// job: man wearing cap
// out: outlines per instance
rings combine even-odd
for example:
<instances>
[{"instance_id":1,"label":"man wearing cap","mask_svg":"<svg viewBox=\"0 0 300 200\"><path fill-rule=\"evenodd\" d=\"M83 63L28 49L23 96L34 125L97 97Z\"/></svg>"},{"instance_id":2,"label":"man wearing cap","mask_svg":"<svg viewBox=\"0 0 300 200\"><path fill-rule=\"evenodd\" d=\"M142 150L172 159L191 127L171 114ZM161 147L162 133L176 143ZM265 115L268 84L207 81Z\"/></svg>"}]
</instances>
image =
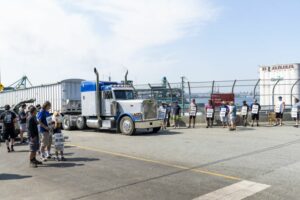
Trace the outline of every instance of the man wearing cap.
<instances>
[{"instance_id":1,"label":"man wearing cap","mask_svg":"<svg viewBox=\"0 0 300 200\"><path fill-rule=\"evenodd\" d=\"M17 119L17 118L16 114L10 111L10 107L9 105L5 105L5 112L0 115L0 120L3 124L3 126L4 140L6 141L7 149L8 152L14 151L14 141L16 137L15 128L15 123ZM11 142L11 146L9 146L9 141Z\"/></svg>"},{"instance_id":2,"label":"man wearing cap","mask_svg":"<svg viewBox=\"0 0 300 200\"><path fill-rule=\"evenodd\" d=\"M252 119L252 126L251 124L252 128L254 125L255 120L257 124L257 128L259 126L259 122L260 114L261 106L256 99L255 99L253 104L250 106Z\"/></svg>"},{"instance_id":3,"label":"man wearing cap","mask_svg":"<svg viewBox=\"0 0 300 200\"><path fill-rule=\"evenodd\" d=\"M282 126L283 115L285 108L285 102L284 102L282 97L280 95L278 98L278 102L276 104L274 108L276 115L276 122L275 126L279 126L278 125Z\"/></svg>"}]
</instances>

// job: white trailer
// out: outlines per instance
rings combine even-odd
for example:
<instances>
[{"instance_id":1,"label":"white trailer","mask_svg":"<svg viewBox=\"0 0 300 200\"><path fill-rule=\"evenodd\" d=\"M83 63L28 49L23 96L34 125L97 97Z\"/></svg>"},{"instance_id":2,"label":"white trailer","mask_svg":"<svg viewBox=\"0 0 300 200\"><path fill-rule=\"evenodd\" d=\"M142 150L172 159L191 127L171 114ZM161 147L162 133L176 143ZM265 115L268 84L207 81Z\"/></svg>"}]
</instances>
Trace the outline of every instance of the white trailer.
<instances>
[{"instance_id":1,"label":"white trailer","mask_svg":"<svg viewBox=\"0 0 300 200\"><path fill-rule=\"evenodd\" d=\"M69 114L81 114L81 94L80 90L82 79L69 79L53 84L41 85L28 88L10 91L0 92L0 107L4 106L4 105L8 104L12 106L22 101L25 101L31 99L36 99L34 105L41 104L41 105L46 101L50 101L52 105L51 112L58 111L64 115Z\"/></svg>"}]
</instances>

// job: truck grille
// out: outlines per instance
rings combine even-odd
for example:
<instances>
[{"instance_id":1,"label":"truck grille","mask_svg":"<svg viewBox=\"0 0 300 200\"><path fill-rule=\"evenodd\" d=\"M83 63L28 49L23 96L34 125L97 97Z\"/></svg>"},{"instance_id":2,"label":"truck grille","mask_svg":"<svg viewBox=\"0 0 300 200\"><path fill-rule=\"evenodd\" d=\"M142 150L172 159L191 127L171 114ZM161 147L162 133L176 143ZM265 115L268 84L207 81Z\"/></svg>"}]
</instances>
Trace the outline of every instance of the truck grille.
<instances>
[{"instance_id":1,"label":"truck grille","mask_svg":"<svg viewBox=\"0 0 300 200\"><path fill-rule=\"evenodd\" d=\"M157 105L155 101L151 100L145 100L143 103L143 107L144 113L143 111L144 119L145 120L156 119L157 117Z\"/></svg>"}]
</instances>

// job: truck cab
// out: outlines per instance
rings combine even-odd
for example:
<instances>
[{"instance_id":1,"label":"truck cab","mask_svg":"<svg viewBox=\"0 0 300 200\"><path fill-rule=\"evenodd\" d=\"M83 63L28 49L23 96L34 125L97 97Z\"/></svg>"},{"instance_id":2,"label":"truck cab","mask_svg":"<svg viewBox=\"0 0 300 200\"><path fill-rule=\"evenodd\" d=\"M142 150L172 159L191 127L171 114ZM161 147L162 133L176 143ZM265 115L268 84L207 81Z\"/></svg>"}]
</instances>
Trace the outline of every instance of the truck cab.
<instances>
[{"instance_id":1,"label":"truck cab","mask_svg":"<svg viewBox=\"0 0 300 200\"><path fill-rule=\"evenodd\" d=\"M96 128L99 129L116 130L116 131L126 135L131 135L135 133L136 129L152 129L154 133L159 131L163 120L158 119L158 113L157 104L155 100L136 99L134 88L132 86L114 82L99 82L98 85L94 82L90 81L83 81L81 85L82 116L78 120L82 122L82 127Z\"/></svg>"}]
</instances>

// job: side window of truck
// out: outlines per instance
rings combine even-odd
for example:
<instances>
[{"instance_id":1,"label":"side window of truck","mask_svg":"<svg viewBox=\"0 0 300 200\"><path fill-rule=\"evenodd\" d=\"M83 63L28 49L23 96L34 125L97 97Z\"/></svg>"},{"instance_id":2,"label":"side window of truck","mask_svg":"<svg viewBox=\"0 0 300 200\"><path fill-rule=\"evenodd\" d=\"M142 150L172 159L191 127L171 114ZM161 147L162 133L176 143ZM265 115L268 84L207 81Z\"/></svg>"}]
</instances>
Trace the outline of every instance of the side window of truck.
<instances>
[{"instance_id":1,"label":"side window of truck","mask_svg":"<svg viewBox=\"0 0 300 200\"><path fill-rule=\"evenodd\" d=\"M113 98L112 91L105 91L104 94L104 99L112 99Z\"/></svg>"}]
</instances>

